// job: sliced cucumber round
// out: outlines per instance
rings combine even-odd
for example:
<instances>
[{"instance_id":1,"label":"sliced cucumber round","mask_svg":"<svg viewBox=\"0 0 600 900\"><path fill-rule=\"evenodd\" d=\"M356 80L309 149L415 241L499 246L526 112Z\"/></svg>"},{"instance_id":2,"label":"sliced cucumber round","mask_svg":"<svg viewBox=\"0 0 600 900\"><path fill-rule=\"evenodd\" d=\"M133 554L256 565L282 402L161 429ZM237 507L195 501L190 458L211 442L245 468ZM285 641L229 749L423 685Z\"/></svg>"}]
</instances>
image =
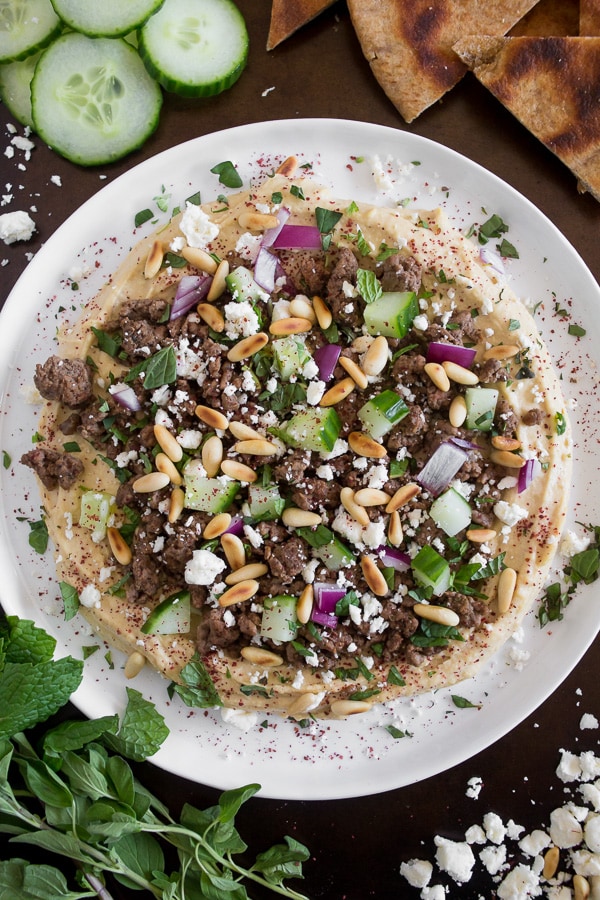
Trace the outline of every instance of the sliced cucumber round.
<instances>
[{"instance_id":1,"label":"sliced cucumber round","mask_svg":"<svg viewBox=\"0 0 600 900\"><path fill-rule=\"evenodd\" d=\"M239 77L247 62L249 41L244 18L232 0L165 0L161 9L150 18L139 32L139 51L150 74L168 91L191 97L213 96L230 87Z\"/></svg>"},{"instance_id":2,"label":"sliced cucumber round","mask_svg":"<svg viewBox=\"0 0 600 900\"><path fill-rule=\"evenodd\" d=\"M52 4L56 12L66 24L75 30L91 36L120 37L143 25L151 15L157 11L164 1L162 0L103 0L100 4L89 0L52 0Z\"/></svg>"},{"instance_id":3,"label":"sliced cucumber round","mask_svg":"<svg viewBox=\"0 0 600 900\"><path fill-rule=\"evenodd\" d=\"M58 38L40 57L31 85L32 109L35 131L52 148L75 163L87 166L105 164L121 158L139 147L155 129L158 123L162 100L160 88L149 76L136 50L122 39L94 38L70 32Z\"/></svg>"},{"instance_id":4,"label":"sliced cucumber round","mask_svg":"<svg viewBox=\"0 0 600 900\"><path fill-rule=\"evenodd\" d=\"M31 106L31 83L37 62L42 50L21 60L0 64L0 98L14 116L20 123L34 129Z\"/></svg>"},{"instance_id":5,"label":"sliced cucumber round","mask_svg":"<svg viewBox=\"0 0 600 900\"><path fill-rule=\"evenodd\" d=\"M0 62L22 59L47 45L63 28L62 22L56 14L50 0L1 0L0 5Z\"/></svg>"}]
</instances>

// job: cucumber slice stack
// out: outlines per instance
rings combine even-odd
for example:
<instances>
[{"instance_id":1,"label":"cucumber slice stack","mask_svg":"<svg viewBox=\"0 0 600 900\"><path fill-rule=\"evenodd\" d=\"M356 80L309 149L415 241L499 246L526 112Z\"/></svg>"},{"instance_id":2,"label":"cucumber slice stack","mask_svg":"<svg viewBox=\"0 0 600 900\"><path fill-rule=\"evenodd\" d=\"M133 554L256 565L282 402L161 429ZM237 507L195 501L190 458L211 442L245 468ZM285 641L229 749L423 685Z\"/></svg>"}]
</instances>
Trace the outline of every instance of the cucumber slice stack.
<instances>
[{"instance_id":1,"label":"cucumber slice stack","mask_svg":"<svg viewBox=\"0 0 600 900\"><path fill-rule=\"evenodd\" d=\"M230 87L240 77L248 58L248 35L244 19L232 0L104 0L100 3L78 0L2 0L0 7L0 99L21 123L33 129L57 152L76 163L87 166L109 164L136 150L158 126L162 102L162 89L192 97L211 97Z\"/></svg>"}]
</instances>

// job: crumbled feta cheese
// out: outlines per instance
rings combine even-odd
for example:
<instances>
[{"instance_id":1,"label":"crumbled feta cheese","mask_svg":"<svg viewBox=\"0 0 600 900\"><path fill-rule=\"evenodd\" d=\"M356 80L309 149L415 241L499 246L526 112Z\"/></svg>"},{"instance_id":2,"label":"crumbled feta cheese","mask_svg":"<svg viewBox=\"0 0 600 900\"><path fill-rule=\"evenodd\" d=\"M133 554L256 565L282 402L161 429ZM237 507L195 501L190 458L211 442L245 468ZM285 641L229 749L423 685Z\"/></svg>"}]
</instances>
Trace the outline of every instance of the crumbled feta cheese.
<instances>
[{"instance_id":1,"label":"crumbled feta cheese","mask_svg":"<svg viewBox=\"0 0 600 900\"><path fill-rule=\"evenodd\" d=\"M254 711L248 711L241 709L235 709L222 707L221 710L221 718L227 724L232 725L244 732L248 732L255 727L258 721L258 713Z\"/></svg>"},{"instance_id":2,"label":"crumbled feta cheese","mask_svg":"<svg viewBox=\"0 0 600 900\"><path fill-rule=\"evenodd\" d=\"M524 508L519 506L515 503L511 504L503 500L501 500L495 503L493 510L498 519L509 527L513 526L523 519L527 517L528 511Z\"/></svg>"},{"instance_id":3,"label":"crumbled feta cheese","mask_svg":"<svg viewBox=\"0 0 600 900\"><path fill-rule=\"evenodd\" d=\"M252 305L249 301L233 301L226 304L223 311L225 316L226 324L225 333L231 340L241 336L248 336L257 333L260 329L258 317Z\"/></svg>"},{"instance_id":4,"label":"crumbled feta cheese","mask_svg":"<svg viewBox=\"0 0 600 900\"><path fill-rule=\"evenodd\" d=\"M501 900L526 900L531 897L540 896L539 878L530 868L522 864L518 864L503 880L499 886L497 892L497 897Z\"/></svg>"},{"instance_id":5,"label":"crumbled feta cheese","mask_svg":"<svg viewBox=\"0 0 600 900\"><path fill-rule=\"evenodd\" d=\"M210 242L216 238L219 233L219 228L199 206L188 201L179 226L180 230L185 237L190 247L205 249Z\"/></svg>"},{"instance_id":6,"label":"crumbled feta cheese","mask_svg":"<svg viewBox=\"0 0 600 900\"><path fill-rule=\"evenodd\" d=\"M400 873L408 882L412 887L419 888L425 888L430 882L433 870L432 864L428 861L424 860L413 859L402 863L400 869Z\"/></svg>"},{"instance_id":7,"label":"crumbled feta cheese","mask_svg":"<svg viewBox=\"0 0 600 900\"><path fill-rule=\"evenodd\" d=\"M557 808L551 812L549 833L553 843L561 849L574 847L582 841L583 833L582 827L573 813L571 809L565 806Z\"/></svg>"},{"instance_id":8,"label":"crumbled feta cheese","mask_svg":"<svg viewBox=\"0 0 600 900\"><path fill-rule=\"evenodd\" d=\"M412 325L415 329L420 331L424 331L428 328L429 324L428 317L424 314L420 314L413 319Z\"/></svg>"},{"instance_id":9,"label":"crumbled feta cheese","mask_svg":"<svg viewBox=\"0 0 600 900\"><path fill-rule=\"evenodd\" d=\"M497 844L501 844L506 834L506 828L500 817L496 813L490 812L485 815L483 821L483 826L485 830L487 838L493 843Z\"/></svg>"},{"instance_id":10,"label":"crumbled feta cheese","mask_svg":"<svg viewBox=\"0 0 600 900\"><path fill-rule=\"evenodd\" d=\"M101 594L97 587L93 584L88 584L79 592L79 600L82 605L87 608L100 608L101 604Z\"/></svg>"},{"instance_id":11,"label":"crumbled feta cheese","mask_svg":"<svg viewBox=\"0 0 600 900\"><path fill-rule=\"evenodd\" d=\"M466 792L466 796L473 799L477 799L480 793L483 786L483 782L481 778L477 776L474 776L468 780L468 787Z\"/></svg>"},{"instance_id":12,"label":"crumbled feta cheese","mask_svg":"<svg viewBox=\"0 0 600 900\"><path fill-rule=\"evenodd\" d=\"M253 235L247 231L240 236L235 246L236 253L243 259L253 262L258 254L263 237L262 234Z\"/></svg>"},{"instance_id":13,"label":"crumbled feta cheese","mask_svg":"<svg viewBox=\"0 0 600 900\"><path fill-rule=\"evenodd\" d=\"M589 535L580 535L570 530L568 530L561 540L559 550L562 555L569 558L576 554L585 550L589 545L591 539Z\"/></svg>"},{"instance_id":14,"label":"crumbled feta cheese","mask_svg":"<svg viewBox=\"0 0 600 900\"><path fill-rule=\"evenodd\" d=\"M211 551L204 549L193 550L192 559L187 562L185 569L185 580L187 584L212 585L215 581L216 577L226 568L225 562Z\"/></svg>"},{"instance_id":15,"label":"crumbled feta cheese","mask_svg":"<svg viewBox=\"0 0 600 900\"><path fill-rule=\"evenodd\" d=\"M471 878L473 867L475 863L475 858L470 846L465 842L456 842L440 836L435 836L434 841L437 847L436 856L436 861L441 870L446 872L459 884L463 884Z\"/></svg>"},{"instance_id":16,"label":"crumbled feta cheese","mask_svg":"<svg viewBox=\"0 0 600 900\"><path fill-rule=\"evenodd\" d=\"M479 858L490 875L495 875L500 871L506 860L507 851L505 846L488 846L481 850L479 854Z\"/></svg>"},{"instance_id":17,"label":"crumbled feta cheese","mask_svg":"<svg viewBox=\"0 0 600 900\"><path fill-rule=\"evenodd\" d=\"M309 382L306 393L306 399L308 404L312 406L318 405L322 398L326 387L325 381L320 380Z\"/></svg>"},{"instance_id":18,"label":"crumbled feta cheese","mask_svg":"<svg viewBox=\"0 0 600 900\"><path fill-rule=\"evenodd\" d=\"M536 829L521 839L519 843L519 847L526 855L534 857L538 855L550 845L551 841L550 836L545 832L539 829Z\"/></svg>"},{"instance_id":19,"label":"crumbled feta cheese","mask_svg":"<svg viewBox=\"0 0 600 900\"><path fill-rule=\"evenodd\" d=\"M8 245L18 241L26 241L30 239L36 229L35 223L26 211L20 210L17 210L0 215L0 238Z\"/></svg>"},{"instance_id":20,"label":"crumbled feta cheese","mask_svg":"<svg viewBox=\"0 0 600 900\"><path fill-rule=\"evenodd\" d=\"M598 719L592 714L584 714L581 718L579 726L581 730L588 730L598 729L600 726Z\"/></svg>"}]
</instances>

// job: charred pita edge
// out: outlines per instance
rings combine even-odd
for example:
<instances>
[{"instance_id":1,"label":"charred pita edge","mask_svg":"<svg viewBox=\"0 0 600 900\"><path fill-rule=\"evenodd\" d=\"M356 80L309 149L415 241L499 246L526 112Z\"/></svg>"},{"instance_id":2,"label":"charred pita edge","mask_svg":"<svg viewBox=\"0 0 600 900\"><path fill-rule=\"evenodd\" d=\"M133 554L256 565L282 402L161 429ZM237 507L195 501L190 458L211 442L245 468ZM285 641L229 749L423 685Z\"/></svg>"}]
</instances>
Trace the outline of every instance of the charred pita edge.
<instances>
[{"instance_id":1,"label":"charred pita edge","mask_svg":"<svg viewBox=\"0 0 600 900\"><path fill-rule=\"evenodd\" d=\"M273 49L334 3L336 0L273 0L271 13L270 26L266 47L267 51Z\"/></svg>"},{"instance_id":2,"label":"charred pita edge","mask_svg":"<svg viewBox=\"0 0 600 900\"><path fill-rule=\"evenodd\" d=\"M600 0L580 0L579 27L579 32L580 36L596 36L600 35Z\"/></svg>"},{"instance_id":3,"label":"charred pita edge","mask_svg":"<svg viewBox=\"0 0 600 900\"><path fill-rule=\"evenodd\" d=\"M454 49L464 63L470 67L477 78L501 103L578 177L581 191L587 190L600 201L600 37L522 37L492 38L479 35L465 38L455 44Z\"/></svg>"}]
</instances>

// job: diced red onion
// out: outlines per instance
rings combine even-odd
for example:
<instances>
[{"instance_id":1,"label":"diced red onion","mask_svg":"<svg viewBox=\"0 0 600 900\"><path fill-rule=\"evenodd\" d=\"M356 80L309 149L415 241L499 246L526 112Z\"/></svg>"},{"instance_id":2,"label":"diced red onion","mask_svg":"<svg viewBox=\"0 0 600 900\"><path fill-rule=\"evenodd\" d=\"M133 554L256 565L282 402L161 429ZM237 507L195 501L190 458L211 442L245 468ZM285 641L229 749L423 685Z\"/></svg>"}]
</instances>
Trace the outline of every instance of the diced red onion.
<instances>
[{"instance_id":1,"label":"diced red onion","mask_svg":"<svg viewBox=\"0 0 600 900\"><path fill-rule=\"evenodd\" d=\"M130 385L124 384L116 384L111 387L110 392L117 403L129 411L136 412L141 410L141 404L134 390Z\"/></svg>"},{"instance_id":2,"label":"diced red onion","mask_svg":"<svg viewBox=\"0 0 600 900\"><path fill-rule=\"evenodd\" d=\"M254 265L254 279L261 288L269 293L273 292L277 275L278 259L264 247L261 247L257 255Z\"/></svg>"},{"instance_id":3,"label":"diced red onion","mask_svg":"<svg viewBox=\"0 0 600 900\"><path fill-rule=\"evenodd\" d=\"M400 572L406 571L410 568L411 562L411 558L407 553L385 545L381 545L376 551L384 566L391 567Z\"/></svg>"},{"instance_id":4,"label":"diced red onion","mask_svg":"<svg viewBox=\"0 0 600 900\"><path fill-rule=\"evenodd\" d=\"M337 602L346 595L347 591L329 583L317 582L313 584L314 596L316 607L320 612L334 614Z\"/></svg>"},{"instance_id":5,"label":"diced red onion","mask_svg":"<svg viewBox=\"0 0 600 900\"><path fill-rule=\"evenodd\" d=\"M338 617L332 614L323 612L317 609L313 608L311 615L311 620L318 624L334 629L338 626Z\"/></svg>"},{"instance_id":6,"label":"diced red onion","mask_svg":"<svg viewBox=\"0 0 600 900\"><path fill-rule=\"evenodd\" d=\"M501 257L498 253L488 246L482 246L479 253L481 261L485 264L489 265L493 268L500 274L504 274L505 270Z\"/></svg>"},{"instance_id":7,"label":"diced red onion","mask_svg":"<svg viewBox=\"0 0 600 900\"><path fill-rule=\"evenodd\" d=\"M287 221L290 215L290 210L285 207L280 207L276 214L279 224L265 231L261 243L261 247L271 247Z\"/></svg>"},{"instance_id":8,"label":"diced red onion","mask_svg":"<svg viewBox=\"0 0 600 900\"><path fill-rule=\"evenodd\" d=\"M207 295L212 281L212 276L205 273L198 275L183 275L179 282L174 300L171 308L170 317L170 321L184 315L194 306Z\"/></svg>"},{"instance_id":9,"label":"diced red onion","mask_svg":"<svg viewBox=\"0 0 600 900\"><path fill-rule=\"evenodd\" d=\"M243 535L244 531L244 527L243 518L240 516L233 516L231 522L225 533L233 534L239 537Z\"/></svg>"},{"instance_id":10,"label":"diced red onion","mask_svg":"<svg viewBox=\"0 0 600 900\"><path fill-rule=\"evenodd\" d=\"M332 378L336 366L341 352L341 347L334 344L325 344L317 349L313 354L313 358L317 365L319 370L319 375L321 380L326 382Z\"/></svg>"},{"instance_id":11,"label":"diced red onion","mask_svg":"<svg viewBox=\"0 0 600 900\"><path fill-rule=\"evenodd\" d=\"M449 484L468 458L467 452L451 441L447 441L439 445L424 467L415 478L434 497L439 495Z\"/></svg>"},{"instance_id":12,"label":"diced red onion","mask_svg":"<svg viewBox=\"0 0 600 900\"><path fill-rule=\"evenodd\" d=\"M305 225L293 225L285 224L271 246L276 249L321 249L322 245L321 240L321 234L317 226Z\"/></svg>"},{"instance_id":13,"label":"diced red onion","mask_svg":"<svg viewBox=\"0 0 600 900\"><path fill-rule=\"evenodd\" d=\"M517 492L521 493L526 490L539 472L541 467L538 458L529 458L519 470L517 488Z\"/></svg>"},{"instance_id":14,"label":"diced red onion","mask_svg":"<svg viewBox=\"0 0 600 900\"><path fill-rule=\"evenodd\" d=\"M473 364L477 350L442 342L430 342L428 346L427 357L427 362L442 363L445 361L453 362L465 368L470 369Z\"/></svg>"}]
</instances>

